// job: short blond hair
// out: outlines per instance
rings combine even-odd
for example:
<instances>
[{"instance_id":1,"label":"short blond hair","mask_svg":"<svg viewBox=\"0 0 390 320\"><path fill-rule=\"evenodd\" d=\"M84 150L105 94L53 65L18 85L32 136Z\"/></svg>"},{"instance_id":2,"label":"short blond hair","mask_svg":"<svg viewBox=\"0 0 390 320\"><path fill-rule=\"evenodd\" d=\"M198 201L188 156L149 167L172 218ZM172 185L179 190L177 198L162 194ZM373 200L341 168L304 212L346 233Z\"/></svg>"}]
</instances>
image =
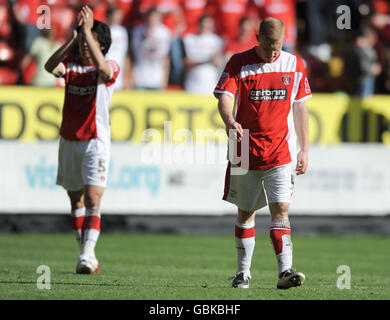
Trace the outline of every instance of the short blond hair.
<instances>
[{"instance_id":1,"label":"short blond hair","mask_svg":"<svg viewBox=\"0 0 390 320\"><path fill-rule=\"evenodd\" d=\"M263 20L260 25L259 29L259 33L260 37L264 37L272 41L277 41L284 37L285 33L285 26L282 20L279 19L274 17L268 17Z\"/></svg>"}]
</instances>

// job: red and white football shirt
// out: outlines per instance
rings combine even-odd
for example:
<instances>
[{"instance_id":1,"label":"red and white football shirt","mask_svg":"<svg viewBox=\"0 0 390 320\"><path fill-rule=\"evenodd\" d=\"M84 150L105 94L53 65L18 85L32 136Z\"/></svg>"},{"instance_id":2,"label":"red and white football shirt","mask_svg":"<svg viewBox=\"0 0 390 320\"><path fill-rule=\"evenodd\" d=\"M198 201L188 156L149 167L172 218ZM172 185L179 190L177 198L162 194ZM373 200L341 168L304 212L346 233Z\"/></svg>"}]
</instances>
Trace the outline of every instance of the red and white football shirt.
<instances>
[{"instance_id":1,"label":"red and white football shirt","mask_svg":"<svg viewBox=\"0 0 390 320\"><path fill-rule=\"evenodd\" d=\"M306 75L303 62L298 56L282 51L275 61L271 63L264 63L256 53L256 47L247 51L233 55L228 62L213 94L224 93L235 97L234 116L235 120L240 123L243 129L249 129L249 170L265 170L295 161L296 149L296 137L293 118L292 107L294 102L301 102L311 97L311 90Z\"/></svg>"},{"instance_id":2,"label":"red and white football shirt","mask_svg":"<svg viewBox=\"0 0 390 320\"><path fill-rule=\"evenodd\" d=\"M143 16L152 8L156 8L163 16L162 19L162 23L170 30L172 34L175 34L177 28L179 24L179 17L181 14L180 0L144 0L138 1L138 5L137 10L138 20L143 20Z\"/></svg>"},{"instance_id":3,"label":"red and white football shirt","mask_svg":"<svg viewBox=\"0 0 390 320\"><path fill-rule=\"evenodd\" d=\"M181 5L184 17L186 24L186 29L183 34L194 34L198 32L198 25L200 17L205 13L206 6L208 2L207 0L181 0Z\"/></svg>"},{"instance_id":4,"label":"red and white football shirt","mask_svg":"<svg viewBox=\"0 0 390 320\"><path fill-rule=\"evenodd\" d=\"M121 8L123 14L122 18L121 25L126 27L130 27L133 25L135 16L135 11L134 13L135 1L133 0L116 0L114 4L120 8Z\"/></svg>"},{"instance_id":5,"label":"red and white football shirt","mask_svg":"<svg viewBox=\"0 0 390 320\"><path fill-rule=\"evenodd\" d=\"M118 64L112 60L107 61L112 70L110 78L106 81L100 76L94 65L84 65L80 59L76 60L66 58L62 63L65 71L63 76L65 79L65 98L63 110L63 117L59 135L68 140L75 141L84 141L99 137L110 137L109 105L113 94L113 86L120 70Z\"/></svg>"},{"instance_id":6,"label":"red and white football shirt","mask_svg":"<svg viewBox=\"0 0 390 320\"><path fill-rule=\"evenodd\" d=\"M217 33L224 38L229 39L233 39L237 37L239 32L239 23L241 18L245 16L247 10L249 5L249 0L210 0L208 3L207 10L213 17L216 23L217 29Z\"/></svg>"}]
</instances>

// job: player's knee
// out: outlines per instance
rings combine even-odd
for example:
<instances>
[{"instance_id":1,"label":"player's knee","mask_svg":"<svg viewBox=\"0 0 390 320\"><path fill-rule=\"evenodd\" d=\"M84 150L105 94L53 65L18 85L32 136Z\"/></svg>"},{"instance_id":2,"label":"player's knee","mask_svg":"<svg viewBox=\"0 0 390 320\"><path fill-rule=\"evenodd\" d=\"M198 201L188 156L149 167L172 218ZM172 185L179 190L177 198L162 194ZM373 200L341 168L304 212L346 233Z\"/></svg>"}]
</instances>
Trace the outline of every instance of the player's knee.
<instances>
[{"instance_id":1,"label":"player's knee","mask_svg":"<svg viewBox=\"0 0 390 320\"><path fill-rule=\"evenodd\" d=\"M84 205L83 192L81 191L78 192L68 191L68 194L71 204L72 211L73 210L79 209L84 207Z\"/></svg>"},{"instance_id":2,"label":"player's knee","mask_svg":"<svg viewBox=\"0 0 390 320\"><path fill-rule=\"evenodd\" d=\"M84 195L85 199L84 198L85 206L88 208L99 208L100 206L101 194L98 192L88 190L90 191L86 191Z\"/></svg>"},{"instance_id":3,"label":"player's knee","mask_svg":"<svg viewBox=\"0 0 390 320\"><path fill-rule=\"evenodd\" d=\"M75 210L83 208L85 206L83 201L82 200L78 200L74 201L71 200L71 204L72 210Z\"/></svg>"},{"instance_id":4,"label":"player's knee","mask_svg":"<svg viewBox=\"0 0 390 320\"><path fill-rule=\"evenodd\" d=\"M271 213L272 216L274 217L278 216L278 218L288 218L288 213L290 205L289 203L283 202L277 202L275 203L270 203L269 205Z\"/></svg>"},{"instance_id":5,"label":"player's knee","mask_svg":"<svg viewBox=\"0 0 390 320\"><path fill-rule=\"evenodd\" d=\"M249 223L254 220L255 216L254 213L256 212L252 211L246 211L239 208L238 210L238 214L237 219L240 223Z\"/></svg>"}]
</instances>

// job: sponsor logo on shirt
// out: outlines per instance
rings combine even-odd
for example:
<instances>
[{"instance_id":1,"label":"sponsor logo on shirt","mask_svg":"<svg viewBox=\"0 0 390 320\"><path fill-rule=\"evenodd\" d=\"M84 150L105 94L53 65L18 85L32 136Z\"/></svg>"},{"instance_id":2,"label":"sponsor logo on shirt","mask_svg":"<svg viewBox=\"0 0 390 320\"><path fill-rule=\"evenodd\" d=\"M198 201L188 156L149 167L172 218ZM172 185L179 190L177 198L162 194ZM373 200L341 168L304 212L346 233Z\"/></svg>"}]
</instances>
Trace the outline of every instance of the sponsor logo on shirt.
<instances>
[{"instance_id":1,"label":"sponsor logo on shirt","mask_svg":"<svg viewBox=\"0 0 390 320\"><path fill-rule=\"evenodd\" d=\"M96 93L96 86L84 86L82 87L74 85L69 85L68 88L68 93L76 95L84 96L85 95L91 95Z\"/></svg>"},{"instance_id":2,"label":"sponsor logo on shirt","mask_svg":"<svg viewBox=\"0 0 390 320\"><path fill-rule=\"evenodd\" d=\"M287 98L287 89L283 88L281 89L253 89L249 90L249 100L254 101L269 101L282 100L286 100Z\"/></svg>"}]
</instances>

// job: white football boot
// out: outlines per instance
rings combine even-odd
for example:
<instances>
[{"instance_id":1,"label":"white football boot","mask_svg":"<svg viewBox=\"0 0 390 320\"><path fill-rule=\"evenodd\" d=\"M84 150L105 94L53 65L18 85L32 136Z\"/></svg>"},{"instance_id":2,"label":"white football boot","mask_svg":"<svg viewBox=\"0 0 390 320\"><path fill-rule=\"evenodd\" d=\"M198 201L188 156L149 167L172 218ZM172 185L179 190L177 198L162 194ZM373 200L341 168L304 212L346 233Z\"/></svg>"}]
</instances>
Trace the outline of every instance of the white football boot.
<instances>
[{"instance_id":1,"label":"white football boot","mask_svg":"<svg viewBox=\"0 0 390 320\"><path fill-rule=\"evenodd\" d=\"M79 274L98 274L99 270L99 265L98 261L96 257L92 257L81 254L79 258L78 263L76 269L76 273Z\"/></svg>"}]
</instances>

